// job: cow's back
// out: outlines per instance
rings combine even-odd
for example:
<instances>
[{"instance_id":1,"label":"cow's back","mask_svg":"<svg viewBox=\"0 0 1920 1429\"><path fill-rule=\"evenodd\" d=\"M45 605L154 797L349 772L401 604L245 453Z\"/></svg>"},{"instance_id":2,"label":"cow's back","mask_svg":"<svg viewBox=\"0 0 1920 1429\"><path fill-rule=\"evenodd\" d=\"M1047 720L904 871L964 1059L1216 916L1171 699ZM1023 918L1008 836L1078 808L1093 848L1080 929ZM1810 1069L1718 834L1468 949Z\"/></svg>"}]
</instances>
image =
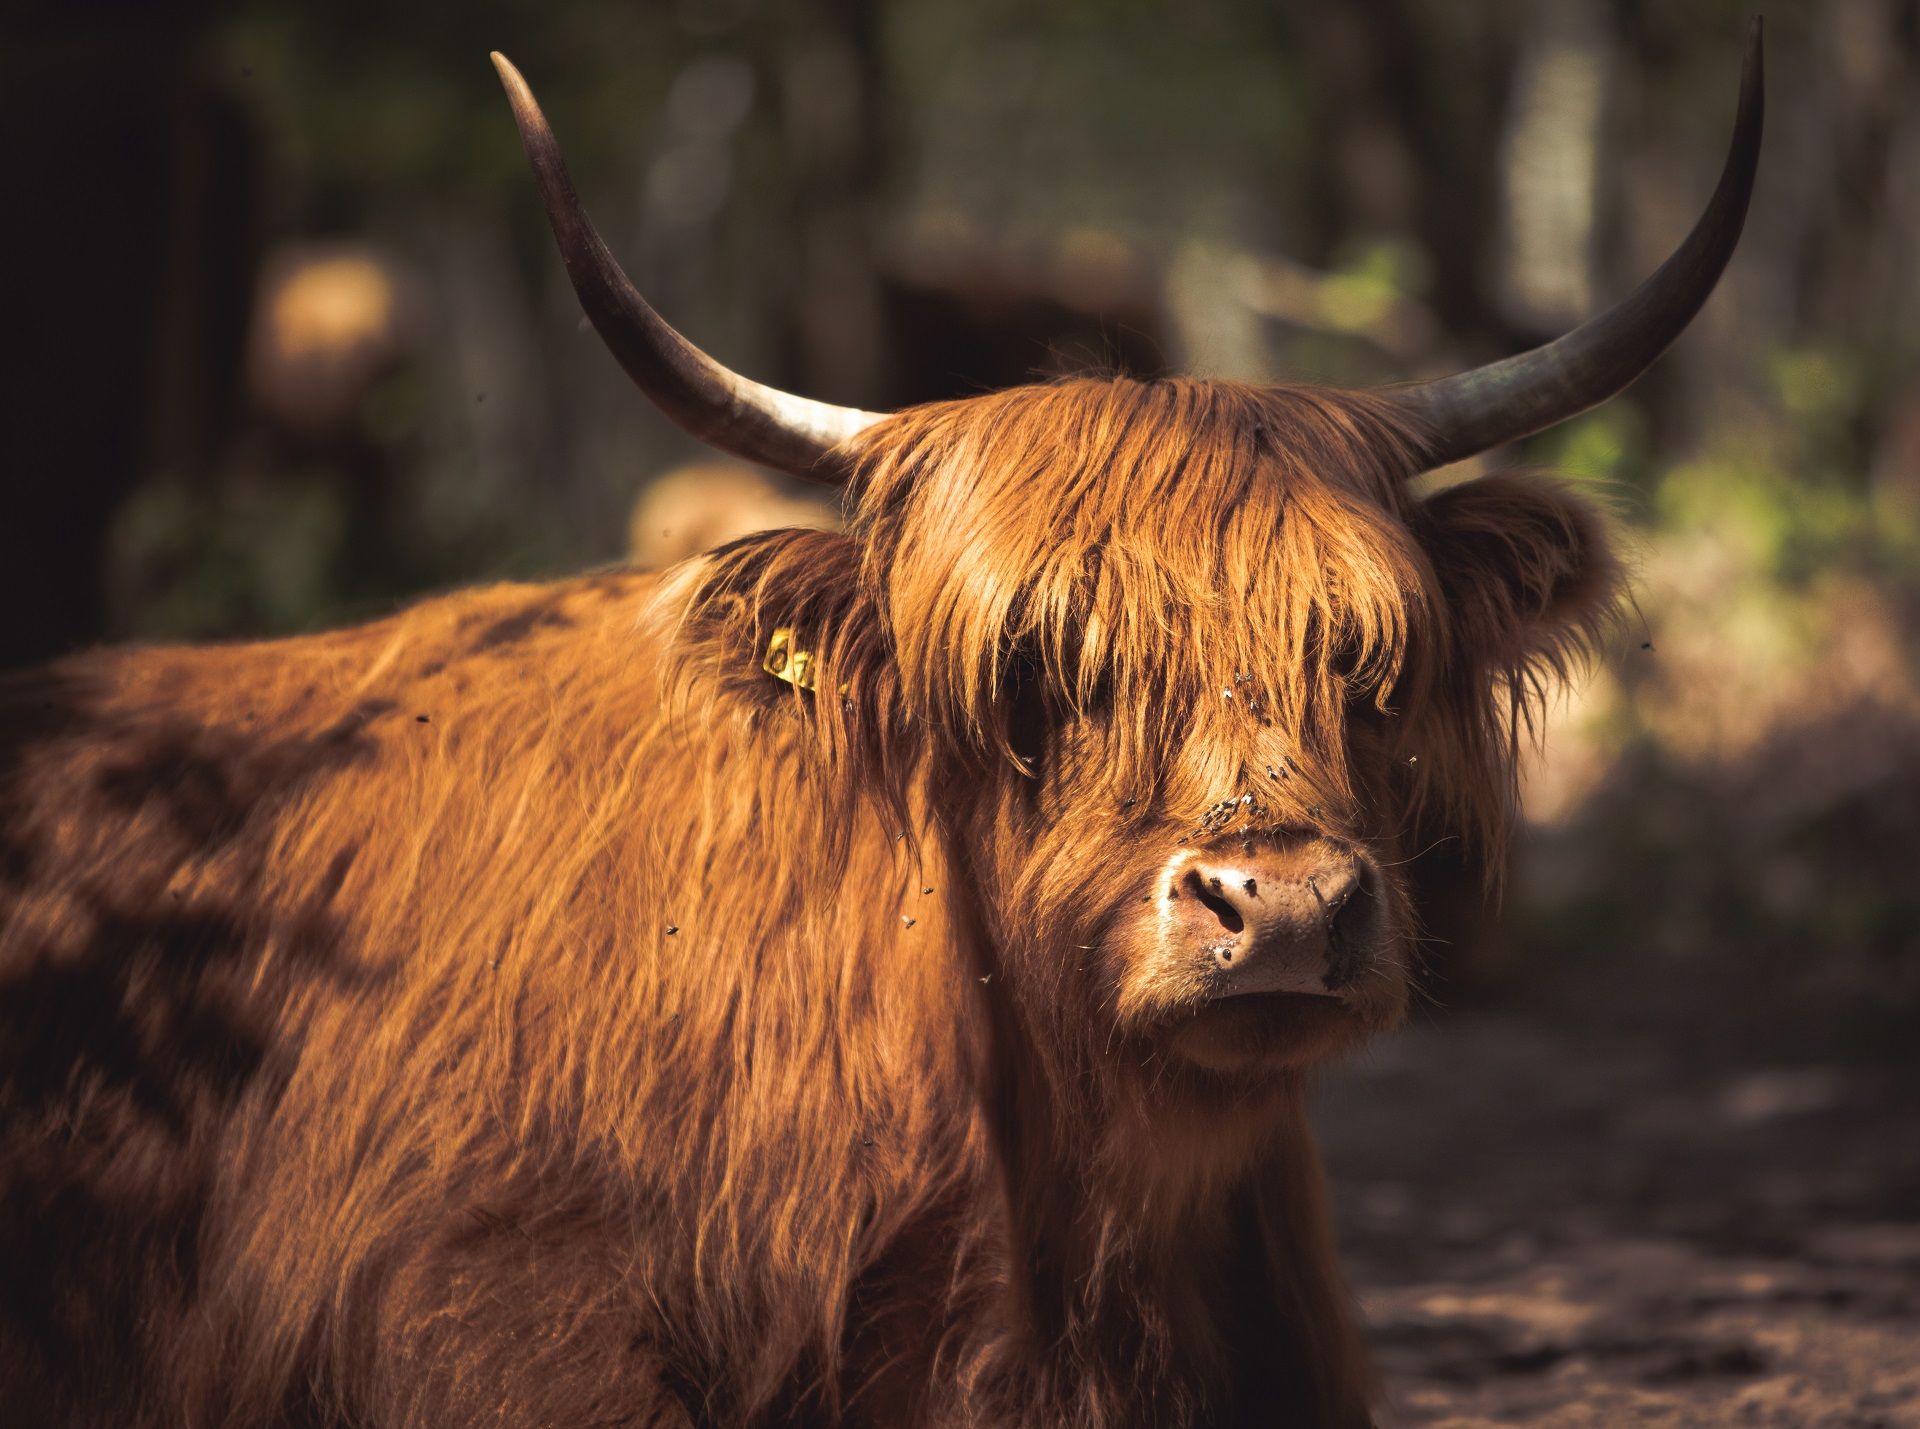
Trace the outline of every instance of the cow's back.
<instances>
[{"instance_id":1,"label":"cow's back","mask_svg":"<svg viewBox=\"0 0 1920 1429\"><path fill-rule=\"evenodd\" d=\"M294 1362L324 1349L253 1332L245 1317L293 1323L302 1279L328 1273L287 1229L299 1217L333 1243L377 1236L404 1207L354 1207L344 1187L381 1157L421 1154L383 1147L380 1111L336 1119L361 1145L298 1145L325 1136L327 1100L370 1095L354 1069L407 1054L379 1042L432 1023L450 970L412 965L424 947L444 961L461 940L445 922L485 898L516 808L535 785L550 796L570 779L566 758L593 759L652 716L657 675L639 627L651 577L615 573L543 587L500 587L450 596L353 631L261 644L90 653L0 682L0 1382L21 1423L281 1417L278 1405L231 1403L232 1383L298 1385L319 1371ZM567 719L578 725L573 741L544 740L540 763L514 759ZM481 986L500 949L475 947L471 981ZM236 1377L233 1358L265 1354L286 1360ZM529 830L529 859L541 858L539 830Z\"/></svg>"}]
</instances>

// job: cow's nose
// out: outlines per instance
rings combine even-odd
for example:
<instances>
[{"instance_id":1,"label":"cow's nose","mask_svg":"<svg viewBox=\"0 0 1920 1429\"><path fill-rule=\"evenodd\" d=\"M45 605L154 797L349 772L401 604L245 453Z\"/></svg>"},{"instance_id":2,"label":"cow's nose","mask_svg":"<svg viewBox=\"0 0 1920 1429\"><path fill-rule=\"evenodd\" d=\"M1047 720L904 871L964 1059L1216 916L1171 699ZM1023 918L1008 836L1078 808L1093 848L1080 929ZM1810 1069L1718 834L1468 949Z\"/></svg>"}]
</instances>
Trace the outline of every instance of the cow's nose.
<instances>
[{"instance_id":1,"label":"cow's nose","mask_svg":"<svg viewBox=\"0 0 1920 1429\"><path fill-rule=\"evenodd\" d=\"M1208 852L1193 855L1175 873L1168 897L1174 931L1184 944L1210 960L1218 996L1273 992L1339 995L1356 975L1371 943L1371 905L1364 867L1352 853L1318 839L1301 845L1246 852L1236 858Z\"/></svg>"}]
</instances>

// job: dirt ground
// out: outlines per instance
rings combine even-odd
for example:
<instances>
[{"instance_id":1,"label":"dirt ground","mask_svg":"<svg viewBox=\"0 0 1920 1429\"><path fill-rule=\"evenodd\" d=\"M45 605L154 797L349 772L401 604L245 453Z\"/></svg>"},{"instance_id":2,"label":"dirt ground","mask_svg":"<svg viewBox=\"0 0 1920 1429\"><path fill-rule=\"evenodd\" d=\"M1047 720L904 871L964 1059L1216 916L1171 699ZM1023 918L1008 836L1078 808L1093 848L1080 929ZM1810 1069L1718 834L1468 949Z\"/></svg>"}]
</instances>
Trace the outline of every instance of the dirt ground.
<instances>
[{"instance_id":1,"label":"dirt ground","mask_svg":"<svg viewBox=\"0 0 1920 1429\"><path fill-rule=\"evenodd\" d=\"M1855 1003L1783 1005L1776 989L1757 988L1736 947L1689 959L1650 951L1579 955L1532 947L1521 976L1498 995L1415 1016L1412 1026L1327 1082L1317 1108L1347 1254L1387 1384L1387 1426L1920 1426L1920 1021Z\"/></svg>"}]
</instances>

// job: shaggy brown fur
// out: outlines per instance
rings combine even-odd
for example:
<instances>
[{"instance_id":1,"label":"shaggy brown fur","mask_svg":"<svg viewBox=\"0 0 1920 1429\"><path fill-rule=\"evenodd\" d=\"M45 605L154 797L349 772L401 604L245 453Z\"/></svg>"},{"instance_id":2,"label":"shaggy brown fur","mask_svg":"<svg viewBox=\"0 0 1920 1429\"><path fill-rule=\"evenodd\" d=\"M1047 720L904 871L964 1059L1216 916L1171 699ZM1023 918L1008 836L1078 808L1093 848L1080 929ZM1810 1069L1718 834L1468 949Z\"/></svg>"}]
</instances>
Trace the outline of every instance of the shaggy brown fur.
<instances>
[{"instance_id":1,"label":"shaggy brown fur","mask_svg":"<svg viewBox=\"0 0 1920 1429\"><path fill-rule=\"evenodd\" d=\"M1361 1424L1370 1388L1301 1104L1305 1067L1398 1015L1407 942L1396 836L1421 798L1489 837L1508 817L1514 732L1544 677L1564 671L1612 600L1613 568L1589 508L1547 483L1492 477L1416 503L1402 485L1412 436L1364 395L1084 379L901 413L860 438L850 532L771 531L656 578L631 572L447 596L362 629L271 644L95 653L0 686L0 1381L19 1421L88 1424ZM1213 838L1287 840L1305 830L1346 841L1379 862L1393 937L1352 1017L1275 1034L1239 1064L1198 1064L1168 1049L1190 1006L1128 1003L1117 990L1151 952L1136 909L1171 852ZM818 696L761 674L759 652L783 624L819 653Z\"/></svg>"}]
</instances>

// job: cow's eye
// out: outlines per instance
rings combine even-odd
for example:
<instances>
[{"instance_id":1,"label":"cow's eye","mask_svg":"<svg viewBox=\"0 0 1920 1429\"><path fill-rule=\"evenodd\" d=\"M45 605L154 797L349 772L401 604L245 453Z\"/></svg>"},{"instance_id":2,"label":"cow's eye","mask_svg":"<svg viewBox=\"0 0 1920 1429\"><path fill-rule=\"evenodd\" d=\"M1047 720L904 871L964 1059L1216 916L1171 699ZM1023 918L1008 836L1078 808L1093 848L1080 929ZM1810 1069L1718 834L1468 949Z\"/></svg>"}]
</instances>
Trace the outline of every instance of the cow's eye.
<instances>
[{"instance_id":1,"label":"cow's eye","mask_svg":"<svg viewBox=\"0 0 1920 1429\"><path fill-rule=\"evenodd\" d=\"M1016 756L1034 773L1039 773L1051 723L1049 706L1043 674L1038 659L1022 650L1008 664L999 695L1003 708L1008 741Z\"/></svg>"}]
</instances>

